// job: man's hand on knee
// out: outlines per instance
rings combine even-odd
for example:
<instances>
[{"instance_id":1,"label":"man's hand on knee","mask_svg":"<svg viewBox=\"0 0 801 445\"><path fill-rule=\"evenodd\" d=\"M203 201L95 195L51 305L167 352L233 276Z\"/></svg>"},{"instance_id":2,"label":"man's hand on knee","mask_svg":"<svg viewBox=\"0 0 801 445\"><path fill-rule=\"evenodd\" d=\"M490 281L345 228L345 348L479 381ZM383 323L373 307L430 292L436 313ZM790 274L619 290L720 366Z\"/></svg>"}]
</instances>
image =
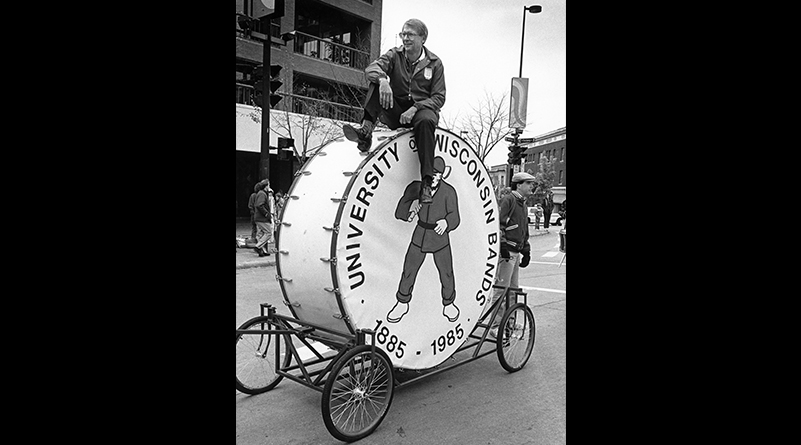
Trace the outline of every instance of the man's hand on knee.
<instances>
[{"instance_id":1,"label":"man's hand on knee","mask_svg":"<svg viewBox=\"0 0 801 445\"><path fill-rule=\"evenodd\" d=\"M417 112L417 107L413 106L408 109L408 110L401 114L399 120L401 124L406 124L411 123L414 116Z\"/></svg>"}]
</instances>

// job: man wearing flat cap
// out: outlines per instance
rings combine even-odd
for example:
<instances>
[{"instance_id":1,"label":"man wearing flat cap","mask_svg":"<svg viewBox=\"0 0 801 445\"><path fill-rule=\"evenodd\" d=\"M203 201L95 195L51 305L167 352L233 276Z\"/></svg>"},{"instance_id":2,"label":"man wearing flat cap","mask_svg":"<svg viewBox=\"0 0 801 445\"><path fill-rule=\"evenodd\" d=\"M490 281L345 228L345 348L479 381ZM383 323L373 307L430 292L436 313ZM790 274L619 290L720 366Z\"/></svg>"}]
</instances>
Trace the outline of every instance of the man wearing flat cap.
<instances>
[{"instance_id":1,"label":"man wearing flat cap","mask_svg":"<svg viewBox=\"0 0 801 445\"><path fill-rule=\"evenodd\" d=\"M500 246L501 258L499 262L495 285L504 287L501 289L495 289L489 306L505 294L509 287L518 287L518 273L520 267L526 267L530 260L530 251L528 225L528 211L525 200L537 186L536 178L527 172L519 172L512 176L511 192L499 199ZM490 335L497 338L497 329L506 308L502 307L490 325Z\"/></svg>"}]
</instances>

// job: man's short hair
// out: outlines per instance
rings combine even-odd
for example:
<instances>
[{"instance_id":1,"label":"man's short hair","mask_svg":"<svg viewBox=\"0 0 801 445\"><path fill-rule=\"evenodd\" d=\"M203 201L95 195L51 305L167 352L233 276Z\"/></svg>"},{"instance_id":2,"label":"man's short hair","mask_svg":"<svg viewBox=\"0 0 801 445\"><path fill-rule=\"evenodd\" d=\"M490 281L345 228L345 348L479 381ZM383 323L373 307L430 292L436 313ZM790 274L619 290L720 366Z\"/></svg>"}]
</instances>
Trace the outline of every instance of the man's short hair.
<instances>
[{"instance_id":1,"label":"man's short hair","mask_svg":"<svg viewBox=\"0 0 801 445\"><path fill-rule=\"evenodd\" d=\"M404 27L408 26L409 27L422 36L423 43L427 40L428 32L426 25L420 20L412 18L408 20L404 23Z\"/></svg>"}]
</instances>

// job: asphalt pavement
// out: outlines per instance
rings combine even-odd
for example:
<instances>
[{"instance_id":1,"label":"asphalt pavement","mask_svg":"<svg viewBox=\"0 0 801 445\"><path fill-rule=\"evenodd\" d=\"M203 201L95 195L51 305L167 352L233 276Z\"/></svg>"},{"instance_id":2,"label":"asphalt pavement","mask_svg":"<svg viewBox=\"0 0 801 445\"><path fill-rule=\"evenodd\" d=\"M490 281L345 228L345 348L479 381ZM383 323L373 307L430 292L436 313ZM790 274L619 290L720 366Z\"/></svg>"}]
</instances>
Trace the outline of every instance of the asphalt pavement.
<instances>
[{"instance_id":1,"label":"asphalt pavement","mask_svg":"<svg viewBox=\"0 0 801 445\"><path fill-rule=\"evenodd\" d=\"M265 257L261 257L250 247L240 247L241 242L238 240L236 250L236 269L242 269L256 267L264 267L275 266L275 253ZM249 219L245 218L236 218L236 239L240 240L244 240L250 237L251 233L251 224ZM562 226L551 226L547 229L542 228L535 230L533 225L529 225L529 229L530 237L546 235L547 233L560 230ZM270 252L275 250L274 238L268 245ZM250 245L249 241L246 245Z\"/></svg>"}]
</instances>

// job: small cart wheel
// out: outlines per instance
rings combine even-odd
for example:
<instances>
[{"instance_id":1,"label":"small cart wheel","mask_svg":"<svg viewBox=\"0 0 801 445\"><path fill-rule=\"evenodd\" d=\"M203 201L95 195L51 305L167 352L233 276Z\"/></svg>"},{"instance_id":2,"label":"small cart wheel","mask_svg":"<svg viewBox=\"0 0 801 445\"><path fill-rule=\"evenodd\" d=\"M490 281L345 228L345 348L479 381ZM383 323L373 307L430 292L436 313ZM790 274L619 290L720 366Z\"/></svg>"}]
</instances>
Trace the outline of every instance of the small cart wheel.
<instances>
[{"instance_id":1,"label":"small cart wheel","mask_svg":"<svg viewBox=\"0 0 801 445\"><path fill-rule=\"evenodd\" d=\"M324 387L322 399L322 414L325 425L331 435L340 440L350 442L361 439L372 433L382 421L389 409L394 393L394 376L391 361L383 350L376 347L374 355L370 345L362 345L353 348L342 356L333 367Z\"/></svg>"},{"instance_id":2,"label":"small cart wheel","mask_svg":"<svg viewBox=\"0 0 801 445\"><path fill-rule=\"evenodd\" d=\"M236 389L241 392L252 395L264 393L274 388L284 377L276 374L276 348L278 334L264 334L236 333ZM244 322L238 330L270 330L270 325L266 316L260 316ZM291 356L285 339L284 348L280 351L284 368L288 367Z\"/></svg>"},{"instance_id":3,"label":"small cart wheel","mask_svg":"<svg viewBox=\"0 0 801 445\"><path fill-rule=\"evenodd\" d=\"M523 303L517 303L507 310L501 320L497 350L499 361L503 368L509 372L516 372L524 367L531 354L535 340L535 322L531 310Z\"/></svg>"}]
</instances>

